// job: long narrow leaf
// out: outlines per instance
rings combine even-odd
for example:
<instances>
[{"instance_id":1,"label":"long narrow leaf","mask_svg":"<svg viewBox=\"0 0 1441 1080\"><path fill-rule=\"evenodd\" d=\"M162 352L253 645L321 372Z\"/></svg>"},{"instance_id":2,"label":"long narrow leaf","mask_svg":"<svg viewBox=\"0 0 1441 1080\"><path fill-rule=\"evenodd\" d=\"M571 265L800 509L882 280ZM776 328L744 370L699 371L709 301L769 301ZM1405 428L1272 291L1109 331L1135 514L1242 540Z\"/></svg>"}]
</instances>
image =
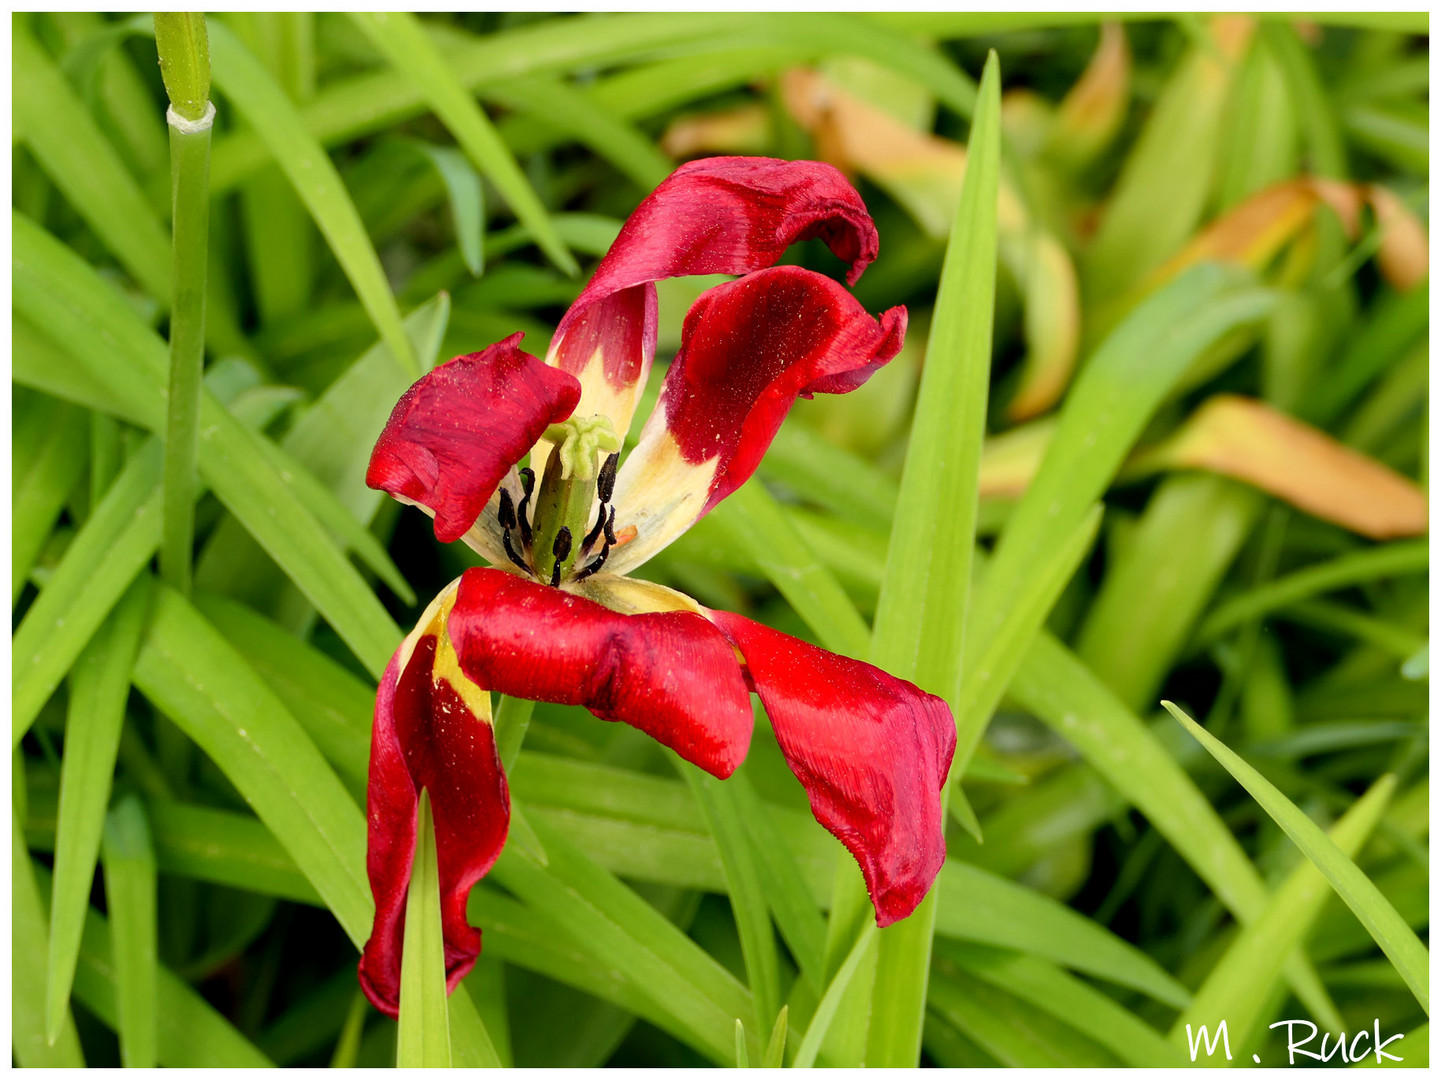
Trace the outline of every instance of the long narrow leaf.
<instances>
[{"instance_id":1,"label":"long narrow leaf","mask_svg":"<svg viewBox=\"0 0 1441 1080\"><path fill-rule=\"evenodd\" d=\"M15 126L74 205L136 280L163 306L169 307L172 291L169 238L135 182L68 83L23 26L13 26L12 57L15 67ZM216 349L244 354L251 352L237 326L225 316L223 305L217 305L209 329L209 343Z\"/></svg>"},{"instance_id":2,"label":"long narrow leaf","mask_svg":"<svg viewBox=\"0 0 1441 1080\"><path fill-rule=\"evenodd\" d=\"M116 984L117 1024L123 1065L136 1068L155 1067L157 1056L157 901L156 864L145 815L137 798L131 795L120 802L106 819L102 852Z\"/></svg>"},{"instance_id":3,"label":"long narrow leaf","mask_svg":"<svg viewBox=\"0 0 1441 1080\"><path fill-rule=\"evenodd\" d=\"M968 163L940 282L926 365L907 455L875 625L871 659L880 666L956 704L961 679L977 514L979 465L984 434L991 355L1000 152L1000 70L995 52L988 57L968 145ZM932 894L908 920L880 935L866 1062L876 1066L913 1066L919 1057L936 899ZM956 761L964 770L967 755L958 754Z\"/></svg>"},{"instance_id":4,"label":"long narrow leaf","mask_svg":"<svg viewBox=\"0 0 1441 1080\"><path fill-rule=\"evenodd\" d=\"M48 1035L54 1039L64 1021L108 805L132 669L149 605L149 581L144 577L133 584L108 621L79 658L71 680L56 831L46 1009Z\"/></svg>"},{"instance_id":5,"label":"long narrow leaf","mask_svg":"<svg viewBox=\"0 0 1441 1080\"><path fill-rule=\"evenodd\" d=\"M1264 1021L1264 1010L1287 954L1305 939L1329 894L1324 876L1311 862L1302 861L1276 890L1259 917L1239 932L1221 959L1211 971L1186 1010L1174 1022L1171 1029L1172 1042L1180 1046L1188 1025L1216 1025L1224 1019L1238 1048L1245 1047ZM1330 837L1348 858L1354 858L1380 820L1395 789L1395 776L1388 774L1378 780L1331 830Z\"/></svg>"},{"instance_id":6,"label":"long narrow leaf","mask_svg":"<svg viewBox=\"0 0 1441 1080\"><path fill-rule=\"evenodd\" d=\"M1423 1009L1429 1013L1429 952L1387 899L1366 876L1318 826L1257 771L1170 702L1161 703L1252 796L1313 863L1359 919L1396 968Z\"/></svg>"},{"instance_id":7,"label":"long narrow leaf","mask_svg":"<svg viewBox=\"0 0 1441 1080\"><path fill-rule=\"evenodd\" d=\"M401 979L399 1026L397 1044L397 1068L450 1068L451 1062L444 948L434 826L429 803L429 792L422 791L419 802L416 848L406 908Z\"/></svg>"},{"instance_id":8,"label":"long narrow leaf","mask_svg":"<svg viewBox=\"0 0 1441 1080\"><path fill-rule=\"evenodd\" d=\"M215 84L228 102L242 114L273 155L309 211L347 275L380 334L403 371L413 377L420 374L413 351L403 331L400 314L378 258L342 182L328 156L306 128L294 105L262 66L224 25L216 22L210 28L210 44Z\"/></svg>"},{"instance_id":9,"label":"long narrow leaf","mask_svg":"<svg viewBox=\"0 0 1441 1080\"><path fill-rule=\"evenodd\" d=\"M23 1067L81 1067L85 1064L74 1023L67 1008L54 1041L47 1037L45 1007L46 962L48 925L41 895L20 827L19 815L12 814L11 1005L12 1047L17 1061Z\"/></svg>"},{"instance_id":10,"label":"long narrow leaf","mask_svg":"<svg viewBox=\"0 0 1441 1080\"><path fill-rule=\"evenodd\" d=\"M173 1068L266 1067L273 1064L204 998L163 965L157 971L157 1054L160 1065ZM117 996L121 989L112 956L113 937L106 919L92 907L87 913L75 983L75 996L90 1012L113 1029L118 1027ZM48 874L37 866L35 875L43 887L48 886Z\"/></svg>"},{"instance_id":11,"label":"long narrow leaf","mask_svg":"<svg viewBox=\"0 0 1441 1080\"><path fill-rule=\"evenodd\" d=\"M408 13L355 13L351 17L376 46L399 71L418 86L426 101L446 125L479 169L491 180L552 261L569 275L579 274L578 264L560 239L544 207L486 116L451 70L446 60L429 40L415 16Z\"/></svg>"},{"instance_id":12,"label":"long narrow leaf","mask_svg":"<svg viewBox=\"0 0 1441 1080\"><path fill-rule=\"evenodd\" d=\"M374 675L379 676L401 635L371 591L253 440L261 437L249 432L207 392L201 404L201 473L219 497L294 580ZM163 427L164 346L89 266L23 215L12 215L16 303L116 394L146 411L152 431Z\"/></svg>"},{"instance_id":13,"label":"long narrow leaf","mask_svg":"<svg viewBox=\"0 0 1441 1080\"><path fill-rule=\"evenodd\" d=\"M691 788L706 817L719 851L726 878L727 891L740 938L749 986L755 1003L755 1033L773 1023L780 1006L779 963L769 908L763 890L763 874L759 856L747 831L740 804L729 782L722 782L677 759L677 764ZM739 1037L744 1048L744 1029L740 1029Z\"/></svg>"},{"instance_id":14,"label":"long narrow leaf","mask_svg":"<svg viewBox=\"0 0 1441 1080\"><path fill-rule=\"evenodd\" d=\"M364 942L370 928L373 906L360 857L366 846L364 818L318 751L280 701L213 628L180 596L163 586L157 591L152 621L135 670L136 685L219 765L302 869L354 942Z\"/></svg>"},{"instance_id":15,"label":"long narrow leaf","mask_svg":"<svg viewBox=\"0 0 1441 1080\"><path fill-rule=\"evenodd\" d=\"M85 444L81 436L86 424L80 411L43 397L23 411L17 409L14 415L12 493L12 604L18 599L33 565L59 517L68 496L80 478L86 465Z\"/></svg>"},{"instance_id":16,"label":"long narrow leaf","mask_svg":"<svg viewBox=\"0 0 1441 1080\"><path fill-rule=\"evenodd\" d=\"M1214 892L1218 900L1244 924L1257 918L1266 901L1266 889L1259 874L1210 802L1159 739L1084 665L1051 635L1043 632L1032 646L1009 690L1016 701L1077 747L1084 758L1149 819ZM1328 1023L1341 1023L1312 968L1297 954L1286 963L1287 979L1314 1015Z\"/></svg>"}]
</instances>

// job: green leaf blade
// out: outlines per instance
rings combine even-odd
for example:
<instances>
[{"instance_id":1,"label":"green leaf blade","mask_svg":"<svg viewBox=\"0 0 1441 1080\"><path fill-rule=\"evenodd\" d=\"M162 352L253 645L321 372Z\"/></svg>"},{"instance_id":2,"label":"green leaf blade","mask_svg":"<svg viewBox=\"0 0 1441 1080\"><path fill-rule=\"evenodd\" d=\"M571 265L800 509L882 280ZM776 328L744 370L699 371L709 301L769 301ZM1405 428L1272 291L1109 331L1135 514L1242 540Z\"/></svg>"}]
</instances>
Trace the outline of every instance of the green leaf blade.
<instances>
[{"instance_id":1,"label":"green leaf blade","mask_svg":"<svg viewBox=\"0 0 1441 1080\"><path fill-rule=\"evenodd\" d=\"M1264 777L1172 703L1161 703L1252 796L1323 874L1332 887L1356 915L1398 971L1421 1006L1429 1014L1429 952L1383 894L1325 833Z\"/></svg>"},{"instance_id":2,"label":"green leaf blade","mask_svg":"<svg viewBox=\"0 0 1441 1080\"><path fill-rule=\"evenodd\" d=\"M406 906L402 961L397 1066L401 1068L450 1068L451 1056L443 934L441 929L440 892L434 827L427 790L419 798L416 848Z\"/></svg>"}]
</instances>

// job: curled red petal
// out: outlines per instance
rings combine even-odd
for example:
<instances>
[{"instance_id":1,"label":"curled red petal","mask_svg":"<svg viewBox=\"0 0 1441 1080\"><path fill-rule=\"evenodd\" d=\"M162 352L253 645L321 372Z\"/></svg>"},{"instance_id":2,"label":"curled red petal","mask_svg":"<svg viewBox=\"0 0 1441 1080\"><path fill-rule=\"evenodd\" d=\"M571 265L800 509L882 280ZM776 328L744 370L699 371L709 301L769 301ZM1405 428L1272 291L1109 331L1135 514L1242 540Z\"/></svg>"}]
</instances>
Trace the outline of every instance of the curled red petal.
<instances>
[{"instance_id":1,"label":"curled red petal","mask_svg":"<svg viewBox=\"0 0 1441 1080\"><path fill-rule=\"evenodd\" d=\"M488 717L478 716L472 704L479 691L456 684L453 663L436 666L437 649L448 649L434 629L418 638L404 670L400 669L404 645L388 665L377 695L369 775L367 871L376 907L372 931L358 967L362 989L376 1008L394 1018L398 1015L405 911L416 840L416 819L420 788L430 792L437 849L448 992L472 969L481 946L481 932L466 921L466 901L472 885L488 872L503 847L508 830L509 794Z\"/></svg>"},{"instance_id":2,"label":"curled red petal","mask_svg":"<svg viewBox=\"0 0 1441 1080\"><path fill-rule=\"evenodd\" d=\"M572 375L549 366L517 347L523 335L516 334L478 353L457 357L425 375L407 390L395 407L373 451L366 478L367 485L433 510L435 536L444 543L457 540L470 529L507 471L527 453L548 425L569 418L580 398L580 386Z\"/></svg>"},{"instance_id":3,"label":"curled red petal","mask_svg":"<svg viewBox=\"0 0 1441 1080\"><path fill-rule=\"evenodd\" d=\"M621 721L640 729L715 776L727 777L746 756L753 722L750 701L737 658L726 638L705 618L688 610L623 615L592 601L501 571L479 567L465 572L448 626L463 670L476 684L529 700L584 706L602 720Z\"/></svg>"},{"instance_id":4,"label":"curled red petal","mask_svg":"<svg viewBox=\"0 0 1441 1080\"><path fill-rule=\"evenodd\" d=\"M744 655L747 669L770 718L787 763L805 788L817 820L838 838L859 863L881 927L910 915L930 888L945 859L944 824L940 796L955 747L954 720L945 702L868 664L823 650L735 614L712 611L709 616Z\"/></svg>"},{"instance_id":5,"label":"curled red petal","mask_svg":"<svg viewBox=\"0 0 1441 1080\"><path fill-rule=\"evenodd\" d=\"M855 390L902 349L907 321L905 307L891 308L876 321L849 292L830 279L796 266L774 268L709 290L698 299L685 320L681 349L668 371L661 393L666 428L687 461L697 463L719 457L720 463L704 508L708 510L752 475L796 398L819 392L837 394Z\"/></svg>"},{"instance_id":6,"label":"curled red petal","mask_svg":"<svg viewBox=\"0 0 1441 1080\"><path fill-rule=\"evenodd\" d=\"M803 268L783 265L710 289L697 300L684 323L682 347L667 372L657 407L642 430L639 443L620 469L615 495L619 525L636 525L637 539L611 555L610 569L621 574L648 559L752 476L767 448L798 396L853 391L902 349L907 321L906 309L897 306L876 319L839 283Z\"/></svg>"},{"instance_id":7,"label":"curled red petal","mask_svg":"<svg viewBox=\"0 0 1441 1080\"><path fill-rule=\"evenodd\" d=\"M745 274L774 265L792 243L816 236L850 267L848 280L853 285L878 252L878 234L859 194L837 169L824 163L752 157L713 157L682 164L633 211L593 276L557 328L552 360L579 377L589 364L597 346L605 345L605 373L613 388L625 389L644 376L653 357L656 337L656 308L652 283L669 277L711 274ZM621 315L634 322L628 329L580 332L593 307L613 298L605 313L607 321Z\"/></svg>"}]
</instances>

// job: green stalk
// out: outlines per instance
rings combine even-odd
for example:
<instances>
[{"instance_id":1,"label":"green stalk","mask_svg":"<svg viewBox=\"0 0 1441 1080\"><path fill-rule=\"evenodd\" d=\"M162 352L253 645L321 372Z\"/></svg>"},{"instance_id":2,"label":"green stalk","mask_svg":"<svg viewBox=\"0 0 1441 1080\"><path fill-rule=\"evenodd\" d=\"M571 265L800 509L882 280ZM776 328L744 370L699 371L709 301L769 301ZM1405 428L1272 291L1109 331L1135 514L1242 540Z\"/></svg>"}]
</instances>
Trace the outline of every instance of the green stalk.
<instances>
[{"instance_id":1,"label":"green stalk","mask_svg":"<svg viewBox=\"0 0 1441 1080\"><path fill-rule=\"evenodd\" d=\"M215 108L209 100L210 77L208 43L203 13L157 13L155 17L157 49L171 107L168 112L172 173L173 246L173 302L170 327L170 371L165 442L163 524L160 560L162 578L187 596L191 587L200 397L203 373L206 283L207 278L210 144Z\"/></svg>"},{"instance_id":2,"label":"green stalk","mask_svg":"<svg viewBox=\"0 0 1441 1080\"><path fill-rule=\"evenodd\" d=\"M940 283L927 354L935 359L924 373L875 623L871 662L957 705L976 525L978 478L991 358L999 158L999 64L993 52L985 65L969 140L970 158ZM864 1000L846 999L846 1026L868 1025L864 1064L873 1067L914 1067L919 1059L936 910L935 888L907 919L879 933L867 1025ZM942 793L943 813L952 788L948 783Z\"/></svg>"}]
</instances>

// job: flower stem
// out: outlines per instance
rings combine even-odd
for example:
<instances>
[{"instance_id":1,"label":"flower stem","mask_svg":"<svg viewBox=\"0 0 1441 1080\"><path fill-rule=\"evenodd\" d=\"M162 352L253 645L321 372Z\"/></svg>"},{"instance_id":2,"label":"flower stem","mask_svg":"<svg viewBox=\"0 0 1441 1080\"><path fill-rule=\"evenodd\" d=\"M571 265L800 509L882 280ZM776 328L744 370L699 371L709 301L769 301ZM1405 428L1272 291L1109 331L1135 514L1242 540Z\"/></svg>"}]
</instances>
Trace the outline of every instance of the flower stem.
<instances>
[{"instance_id":1,"label":"flower stem","mask_svg":"<svg viewBox=\"0 0 1441 1080\"><path fill-rule=\"evenodd\" d=\"M210 140L215 107L209 101L209 60L204 18L200 13L157 13L156 36L163 78L172 104L167 116L170 130L173 224L173 301L170 326L171 361L165 442L163 526L160 560L161 577L183 594L190 593L198 444L198 417L203 373L208 234Z\"/></svg>"}]
</instances>

